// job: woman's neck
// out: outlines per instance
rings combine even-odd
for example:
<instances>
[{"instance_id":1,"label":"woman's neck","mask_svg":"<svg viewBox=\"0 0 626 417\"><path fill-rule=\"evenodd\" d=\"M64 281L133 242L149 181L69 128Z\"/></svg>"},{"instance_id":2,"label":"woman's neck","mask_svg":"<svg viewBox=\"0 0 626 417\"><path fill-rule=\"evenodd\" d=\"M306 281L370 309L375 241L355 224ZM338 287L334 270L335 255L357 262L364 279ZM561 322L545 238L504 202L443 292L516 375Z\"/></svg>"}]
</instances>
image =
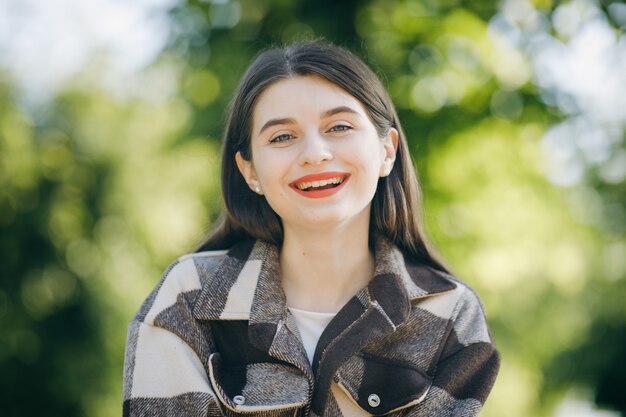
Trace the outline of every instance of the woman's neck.
<instances>
[{"instance_id":1,"label":"woman's neck","mask_svg":"<svg viewBox=\"0 0 626 417\"><path fill-rule=\"evenodd\" d=\"M366 286L373 275L374 267L374 257L368 246L368 227L352 225L345 227L336 227L331 230L321 230L298 233L286 227L280 257L282 285L286 295L288 306L310 311L327 312L336 312L361 289Z\"/></svg>"}]
</instances>

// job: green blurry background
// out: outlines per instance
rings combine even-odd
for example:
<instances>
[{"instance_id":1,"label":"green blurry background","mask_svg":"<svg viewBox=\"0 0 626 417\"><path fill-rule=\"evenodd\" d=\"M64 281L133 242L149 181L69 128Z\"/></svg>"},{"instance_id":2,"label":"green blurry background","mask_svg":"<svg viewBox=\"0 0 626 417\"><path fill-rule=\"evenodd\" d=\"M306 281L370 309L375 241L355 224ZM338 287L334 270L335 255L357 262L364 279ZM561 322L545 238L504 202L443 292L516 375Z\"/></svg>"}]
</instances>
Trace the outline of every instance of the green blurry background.
<instances>
[{"instance_id":1,"label":"green blurry background","mask_svg":"<svg viewBox=\"0 0 626 417\"><path fill-rule=\"evenodd\" d=\"M321 37L352 49L379 73L396 102L425 191L425 216L428 232L458 274L476 288L484 301L503 360L500 375L482 416L626 416L626 36L626 5L620 1L482 0L366 0L361 1L231 0L137 0L131 3L111 0L4 0L0 5L0 405L2 416L113 416L121 414L121 385L126 326L169 262L195 247L220 212L219 153L225 107L244 69L258 51L272 45Z\"/></svg>"}]
</instances>

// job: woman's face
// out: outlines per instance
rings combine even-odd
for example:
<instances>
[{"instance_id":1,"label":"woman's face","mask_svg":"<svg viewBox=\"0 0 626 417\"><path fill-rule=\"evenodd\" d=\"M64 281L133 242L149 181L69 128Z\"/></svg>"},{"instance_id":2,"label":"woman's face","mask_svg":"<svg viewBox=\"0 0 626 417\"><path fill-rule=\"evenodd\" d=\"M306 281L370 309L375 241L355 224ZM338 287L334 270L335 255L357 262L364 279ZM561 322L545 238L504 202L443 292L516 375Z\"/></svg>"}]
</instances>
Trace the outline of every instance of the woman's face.
<instances>
[{"instance_id":1,"label":"woman's face","mask_svg":"<svg viewBox=\"0 0 626 417\"><path fill-rule=\"evenodd\" d=\"M281 217L285 228L316 228L360 220L368 224L370 207L379 177L388 175L395 159L398 135L394 128L383 138L379 137L364 108L358 100L331 82L316 76L298 76L274 83L258 97L253 113L251 137L251 161L245 161L238 152L236 159L239 168L252 190L259 189L275 212Z\"/></svg>"}]
</instances>

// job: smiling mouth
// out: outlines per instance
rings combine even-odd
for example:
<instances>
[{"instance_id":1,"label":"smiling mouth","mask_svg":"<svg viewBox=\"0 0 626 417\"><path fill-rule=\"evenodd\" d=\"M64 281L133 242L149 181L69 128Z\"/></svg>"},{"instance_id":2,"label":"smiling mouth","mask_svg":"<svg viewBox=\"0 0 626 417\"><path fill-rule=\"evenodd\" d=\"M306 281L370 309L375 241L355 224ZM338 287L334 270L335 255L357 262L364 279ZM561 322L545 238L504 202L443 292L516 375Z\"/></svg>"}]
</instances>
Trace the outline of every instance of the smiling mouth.
<instances>
[{"instance_id":1,"label":"smiling mouth","mask_svg":"<svg viewBox=\"0 0 626 417\"><path fill-rule=\"evenodd\" d=\"M294 187L301 191L307 192L312 191L319 191L338 187L340 185L345 181L348 176L338 176L336 177L330 178L317 181L312 181L297 183L293 184Z\"/></svg>"}]
</instances>

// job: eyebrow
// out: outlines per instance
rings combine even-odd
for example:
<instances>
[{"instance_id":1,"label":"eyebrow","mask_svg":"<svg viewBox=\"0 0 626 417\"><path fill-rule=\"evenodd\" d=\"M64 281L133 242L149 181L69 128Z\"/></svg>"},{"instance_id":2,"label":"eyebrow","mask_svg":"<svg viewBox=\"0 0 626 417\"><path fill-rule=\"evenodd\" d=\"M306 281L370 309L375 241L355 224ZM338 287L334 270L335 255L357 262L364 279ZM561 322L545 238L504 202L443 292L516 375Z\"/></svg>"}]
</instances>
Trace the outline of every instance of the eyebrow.
<instances>
[{"instance_id":1,"label":"eyebrow","mask_svg":"<svg viewBox=\"0 0 626 417\"><path fill-rule=\"evenodd\" d=\"M267 129L273 126L278 125L285 125L296 124L296 120L292 118L277 118L268 120L262 127L259 132L259 134L263 133ZM351 108L347 106L338 106L323 113L321 117L325 118L341 113L345 113L358 114L358 112Z\"/></svg>"},{"instance_id":2,"label":"eyebrow","mask_svg":"<svg viewBox=\"0 0 626 417\"><path fill-rule=\"evenodd\" d=\"M324 118L332 116L336 114L343 113L347 113L358 114L358 112L351 108L347 106L340 106L329 110L324 113L323 112L322 118Z\"/></svg>"},{"instance_id":3,"label":"eyebrow","mask_svg":"<svg viewBox=\"0 0 626 417\"><path fill-rule=\"evenodd\" d=\"M260 130L259 133L260 135L264 131L270 127L277 125L283 125L294 124L296 123L295 119L291 118L280 118L276 119L271 119L264 124Z\"/></svg>"}]
</instances>

